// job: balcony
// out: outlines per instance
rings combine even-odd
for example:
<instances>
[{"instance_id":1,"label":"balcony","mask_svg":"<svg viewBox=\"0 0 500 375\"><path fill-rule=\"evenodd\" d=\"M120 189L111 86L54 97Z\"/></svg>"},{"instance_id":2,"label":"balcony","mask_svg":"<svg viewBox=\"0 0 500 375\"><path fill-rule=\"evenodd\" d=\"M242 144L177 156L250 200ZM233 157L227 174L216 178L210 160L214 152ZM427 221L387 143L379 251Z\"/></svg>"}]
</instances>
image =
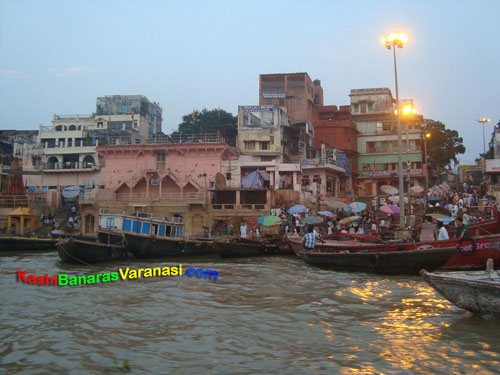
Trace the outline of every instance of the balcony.
<instances>
[{"instance_id":1,"label":"balcony","mask_svg":"<svg viewBox=\"0 0 500 375\"><path fill-rule=\"evenodd\" d=\"M302 168L321 168L328 167L337 171L341 172L345 172L344 165L336 160L331 158L315 158L313 159L305 159L300 161L300 164Z\"/></svg>"},{"instance_id":2,"label":"balcony","mask_svg":"<svg viewBox=\"0 0 500 375\"><path fill-rule=\"evenodd\" d=\"M205 192L166 193L159 194L157 193L135 192L129 193L116 193L111 190L113 189L105 189L98 192L99 193L85 194L82 203L91 204L96 202L103 203L109 203L113 202L121 204L134 202L139 203L166 202L181 202L185 204L196 203L205 203L206 199Z\"/></svg>"},{"instance_id":3,"label":"balcony","mask_svg":"<svg viewBox=\"0 0 500 375\"><path fill-rule=\"evenodd\" d=\"M96 165L92 163L68 162L60 162L56 163L43 163L43 172L57 172L80 171L93 171L100 170L101 166L98 164Z\"/></svg>"},{"instance_id":4,"label":"balcony","mask_svg":"<svg viewBox=\"0 0 500 375\"><path fill-rule=\"evenodd\" d=\"M380 170L376 171L360 171L359 174L360 177L398 177L398 170ZM423 176L423 170L421 169L411 169L410 174L412 176ZM403 171L403 175L406 176L408 175L408 170L406 169L404 170Z\"/></svg>"},{"instance_id":5,"label":"balcony","mask_svg":"<svg viewBox=\"0 0 500 375\"><path fill-rule=\"evenodd\" d=\"M267 210L266 205L267 204L212 204L211 206L212 210Z\"/></svg>"}]
</instances>

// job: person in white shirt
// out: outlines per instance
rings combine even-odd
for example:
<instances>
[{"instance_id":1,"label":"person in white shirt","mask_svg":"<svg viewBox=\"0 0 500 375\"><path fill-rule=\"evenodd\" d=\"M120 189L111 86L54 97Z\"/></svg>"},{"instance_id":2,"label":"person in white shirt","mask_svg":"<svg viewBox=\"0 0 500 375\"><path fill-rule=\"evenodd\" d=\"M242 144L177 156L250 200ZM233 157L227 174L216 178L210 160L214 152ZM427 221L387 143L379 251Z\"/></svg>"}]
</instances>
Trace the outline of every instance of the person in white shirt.
<instances>
[{"instance_id":1,"label":"person in white shirt","mask_svg":"<svg viewBox=\"0 0 500 375\"><path fill-rule=\"evenodd\" d=\"M243 223L240 227L240 235L242 238L246 238L247 236L247 227L245 223Z\"/></svg>"},{"instance_id":2,"label":"person in white shirt","mask_svg":"<svg viewBox=\"0 0 500 375\"><path fill-rule=\"evenodd\" d=\"M448 232L447 231L442 222L438 220L437 227L438 225L438 240L448 240L449 238Z\"/></svg>"}]
</instances>

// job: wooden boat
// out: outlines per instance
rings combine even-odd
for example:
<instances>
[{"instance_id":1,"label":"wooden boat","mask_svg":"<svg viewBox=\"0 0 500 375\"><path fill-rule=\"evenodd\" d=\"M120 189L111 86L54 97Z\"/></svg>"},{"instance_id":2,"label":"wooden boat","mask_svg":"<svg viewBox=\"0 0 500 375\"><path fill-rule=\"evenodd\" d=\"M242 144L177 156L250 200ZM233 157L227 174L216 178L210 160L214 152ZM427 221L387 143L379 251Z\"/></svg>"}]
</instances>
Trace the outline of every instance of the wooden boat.
<instances>
[{"instance_id":1,"label":"wooden boat","mask_svg":"<svg viewBox=\"0 0 500 375\"><path fill-rule=\"evenodd\" d=\"M324 242L316 241L316 250L324 252L334 252L339 250L349 250L350 252L367 251L391 252L405 250L409 251L416 250L423 250L439 248L447 248L459 246L459 251L441 268L449 270L465 270L484 269L487 259L492 258L494 263L495 268L500 268L500 234L493 234L495 235L480 236L469 239L460 240L456 238L447 240L409 243L398 242L378 244L372 243L363 243L355 241L342 241L324 240ZM289 237L288 240L295 253L299 255L303 248L301 237Z\"/></svg>"},{"instance_id":2,"label":"wooden boat","mask_svg":"<svg viewBox=\"0 0 500 375\"><path fill-rule=\"evenodd\" d=\"M215 251L222 257L242 257L261 256L275 254L278 252L278 247L266 246L262 241L253 239L238 237L234 237L226 240L214 241Z\"/></svg>"},{"instance_id":3,"label":"wooden boat","mask_svg":"<svg viewBox=\"0 0 500 375\"><path fill-rule=\"evenodd\" d=\"M471 236L475 236L486 235L496 234L500 233L500 221L497 217L493 219L491 219L468 225ZM448 231L451 237L456 231L456 227L448 227Z\"/></svg>"},{"instance_id":4,"label":"wooden boat","mask_svg":"<svg viewBox=\"0 0 500 375\"><path fill-rule=\"evenodd\" d=\"M96 242L98 237L79 235L66 233L54 231L50 231L50 236L55 239L73 238L74 239L84 241L92 242Z\"/></svg>"},{"instance_id":5,"label":"wooden boat","mask_svg":"<svg viewBox=\"0 0 500 375\"><path fill-rule=\"evenodd\" d=\"M493 270L492 260L486 271L453 272L441 273L433 273L423 270L421 274L425 281L430 285L441 295L455 305L461 308L474 313L494 315L500 318L500 272Z\"/></svg>"},{"instance_id":6,"label":"wooden boat","mask_svg":"<svg viewBox=\"0 0 500 375\"><path fill-rule=\"evenodd\" d=\"M124 232L125 240L129 251L137 258L173 257L184 256L194 256L214 254L214 250L213 241L209 239L189 239L158 236L128 232Z\"/></svg>"},{"instance_id":7,"label":"wooden boat","mask_svg":"<svg viewBox=\"0 0 500 375\"><path fill-rule=\"evenodd\" d=\"M109 244L121 244L124 242L124 238L121 231L118 231L110 229L99 228L97 231L97 237L99 242Z\"/></svg>"},{"instance_id":8,"label":"wooden boat","mask_svg":"<svg viewBox=\"0 0 500 375\"><path fill-rule=\"evenodd\" d=\"M300 256L306 263L316 266L343 271L366 272L385 274L400 274L411 275L418 274L421 269L428 269L435 270L442 266L457 252L457 248L441 248L437 249L383 252L381 251L372 251L352 252L346 251L328 252L328 253L315 250L305 250L301 251Z\"/></svg>"},{"instance_id":9,"label":"wooden boat","mask_svg":"<svg viewBox=\"0 0 500 375\"><path fill-rule=\"evenodd\" d=\"M84 241L71 238L67 238L65 239L60 239L57 243L58 253L60 258L63 262L75 264L91 264L119 260L125 258L127 254L126 246L120 245L105 244L97 242Z\"/></svg>"},{"instance_id":10,"label":"wooden boat","mask_svg":"<svg viewBox=\"0 0 500 375\"><path fill-rule=\"evenodd\" d=\"M32 237L19 237L11 236L9 237L0 237L0 251L14 251L47 250L55 250L56 246L57 240L51 239Z\"/></svg>"}]
</instances>

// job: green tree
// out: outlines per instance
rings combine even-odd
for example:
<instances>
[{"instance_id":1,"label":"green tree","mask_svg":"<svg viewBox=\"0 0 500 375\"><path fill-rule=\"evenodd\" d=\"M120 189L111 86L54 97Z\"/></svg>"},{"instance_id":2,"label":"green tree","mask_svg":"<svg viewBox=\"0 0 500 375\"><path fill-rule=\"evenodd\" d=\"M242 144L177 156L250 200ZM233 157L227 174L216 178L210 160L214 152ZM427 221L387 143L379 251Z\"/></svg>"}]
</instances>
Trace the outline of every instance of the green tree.
<instances>
[{"instance_id":1,"label":"green tree","mask_svg":"<svg viewBox=\"0 0 500 375\"><path fill-rule=\"evenodd\" d=\"M179 124L177 133L189 134L207 132L215 132L223 125L237 129L237 117L222 109L216 109L208 110L205 108L200 111L196 110L189 114L182 116L182 123Z\"/></svg>"},{"instance_id":2,"label":"green tree","mask_svg":"<svg viewBox=\"0 0 500 375\"><path fill-rule=\"evenodd\" d=\"M458 154L465 154L466 149L461 138L456 130L446 129L446 126L442 122L429 119L424 119L424 133L430 133L430 137L427 140L427 153L429 161L428 163L429 175L434 177L438 177L440 172L452 162L450 161L458 162L457 157Z\"/></svg>"}]
</instances>

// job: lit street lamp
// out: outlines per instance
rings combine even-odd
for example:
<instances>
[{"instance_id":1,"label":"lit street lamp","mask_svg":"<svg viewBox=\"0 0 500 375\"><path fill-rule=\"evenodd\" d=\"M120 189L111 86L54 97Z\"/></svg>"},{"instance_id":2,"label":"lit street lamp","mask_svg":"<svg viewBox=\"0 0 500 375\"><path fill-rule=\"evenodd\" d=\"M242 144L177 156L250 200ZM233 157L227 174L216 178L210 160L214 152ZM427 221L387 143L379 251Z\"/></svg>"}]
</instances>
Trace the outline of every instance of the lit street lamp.
<instances>
[{"instance_id":1,"label":"lit street lamp","mask_svg":"<svg viewBox=\"0 0 500 375\"><path fill-rule=\"evenodd\" d=\"M396 98L397 118L398 151L398 166L399 188L400 221L400 230L405 230L405 220L404 197L403 175L402 152L402 143L400 114L399 101L399 95L397 75L396 47L403 48L404 44L408 41L408 37L403 33L398 34L392 34L386 37L382 38L382 42L386 47L388 49L393 49L393 53L395 77Z\"/></svg>"},{"instance_id":2,"label":"lit street lamp","mask_svg":"<svg viewBox=\"0 0 500 375\"><path fill-rule=\"evenodd\" d=\"M477 121L483 125L483 158L485 153L486 155L485 140L485 129L484 127L485 123L491 122L490 121L490 119L486 118L482 118L478 120Z\"/></svg>"}]
</instances>

